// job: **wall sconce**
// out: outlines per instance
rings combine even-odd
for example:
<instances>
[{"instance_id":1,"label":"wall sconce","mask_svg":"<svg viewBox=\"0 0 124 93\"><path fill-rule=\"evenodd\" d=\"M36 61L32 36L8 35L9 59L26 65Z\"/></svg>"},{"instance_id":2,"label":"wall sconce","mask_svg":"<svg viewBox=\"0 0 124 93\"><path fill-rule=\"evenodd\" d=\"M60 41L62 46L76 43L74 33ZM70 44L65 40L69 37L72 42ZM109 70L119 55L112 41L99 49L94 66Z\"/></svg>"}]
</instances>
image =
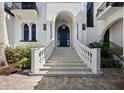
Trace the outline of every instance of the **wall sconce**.
<instances>
[{"instance_id":1,"label":"wall sconce","mask_svg":"<svg viewBox=\"0 0 124 93\"><path fill-rule=\"evenodd\" d=\"M86 30L86 24L82 24L82 30Z\"/></svg>"}]
</instances>

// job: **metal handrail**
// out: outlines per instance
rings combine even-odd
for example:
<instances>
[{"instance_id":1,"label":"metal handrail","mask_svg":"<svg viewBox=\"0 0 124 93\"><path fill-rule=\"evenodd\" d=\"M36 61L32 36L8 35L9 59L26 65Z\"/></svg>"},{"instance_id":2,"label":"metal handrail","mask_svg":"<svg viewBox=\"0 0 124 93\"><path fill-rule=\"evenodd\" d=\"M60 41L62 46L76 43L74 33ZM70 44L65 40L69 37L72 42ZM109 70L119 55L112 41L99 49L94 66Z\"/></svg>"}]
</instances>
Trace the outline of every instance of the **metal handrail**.
<instances>
[{"instance_id":1,"label":"metal handrail","mask_svg":"<svg viewBox=\"0 0 124 93\"><path fill-rule=\"evenodd\" d=\"M13 1L11 8L12 9L20 9Z\"/></svg>"},{"instance_id":2,"label":"metal handrail","mask_svg":"<svg viewBox=\"0 0 124 93\"><path fill-rule=\"evenodd\" d=\"M111 41L110 42L110 46L112 46L121 51L123 51L123 48Z\"/></svg>"},{"instance_id":3,"label":"metal handrail","mask_svg":"<svg viewBox=\"0 0 124 93\"><path fill-rule=\"evenodd\" d=\"M105 9L113 3L114 2L103 2L97 10L97 12L96 17L102 13Z\"/></svg>"}]
</instances>

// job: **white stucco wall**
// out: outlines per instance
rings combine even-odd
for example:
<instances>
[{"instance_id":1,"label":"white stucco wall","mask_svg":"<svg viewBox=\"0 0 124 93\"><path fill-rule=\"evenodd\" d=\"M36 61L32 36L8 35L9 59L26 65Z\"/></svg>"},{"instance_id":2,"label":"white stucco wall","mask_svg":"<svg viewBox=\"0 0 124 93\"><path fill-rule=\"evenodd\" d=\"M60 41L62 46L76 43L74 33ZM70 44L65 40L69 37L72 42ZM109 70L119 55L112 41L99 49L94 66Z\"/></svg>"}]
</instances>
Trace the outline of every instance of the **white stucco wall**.
<instances>
[{"instance_id":1,"label":"white stucco wall","mask_svg":"<svg viewBox=\"0 0 124 93\"><path fill-rule=\"evenodd\" d=\"M47 6L47 20L53 20L54 17L60 12L64 10L70 11L75 17L77 16L82 9L82 3L47 3L46 8ZM76 17L80 19L79 20L81 19L78 17Z\"/></svg>"},{"instance_id":2,"label":"white stucco wall","mask_svg":"<svg viewBox=\"0 0 124 93\"><path fill-rule=\"evenodd\" d=\"M77 32L77 24L79 24L78 27L78 35L79 39L82 43L87 44L95 41L98 42L102 39L105 32L105 29L111 26L114 22L113 20L117 19L122 17L122 9L120 8L116 8L116 11L112 10L113 13L114 14L107 17L103 20L98 20L96 17L97 10L98 8L102 3L103 2L95 2L94 5L94 27L86 27L86 30L82 30L82 24L86 24L86 3L48 3L44 3L38 2L36 3L38 8L39 14L37 17L37 19L23 18L16 16L13 18L11 17L10 19L6 19L7 24L6 25L7 29L8 39L6 37L6 42L8 42L15 45L39 45L43 46L47 44L50 40L50 24L52 24L52 28L53 38L55 34L54 32L56 31L55 26L55 22L57 15L63 11L67 11L70 12L66 14L69 14L67 15L73 18L73 26L69 25L71 32L71 44L73 47L74 42L74 38L76 38ZM23 23L27 23L29 26L30 31L31 29L31 24L34 23L36 24L36 34L37 42L21 42L19 41L23 39L22 30L22 25ZM111 28L113 31L111 31L111 36L117 34L118 37L120 33L121 34L122 27L121 23L117 23L119 24L113 27L115 28ZM47 30L43 30L43 24L47 24ZM122 45L117 42L121 47ZM119 29L119 31L114 31ZM30 33L31 35L31 30ZM111 38L113 41L112 37ZM7 18L7 16L5 17Z\"/></svg>"},{"instance_id":3,"label":"white stucco wall","mask_svg":"<svg viewBox=\"0 0 124 93\"><path fill-rule=\"evenodd\" d=\"M14 42L14 35L13 37L14 29L14 17L9 14L5 12L4 11L5 22L4 26L5 36L5 45L7 46L11 46Z\"/></svg>"},{"instance_id":4,"label":"white stucco wall","mask_svg":"<svg viewBox=\"0 0 124 93\"><path fill-rule=\"evenodd\" d=\"M103 2L95 2L94 5L94 27L87 27L87 45L89 43L96 42L100 42L98 41L102 38L98 35L100 34L98 34L101 29L101 27L100 29L101 26L102 28L103 23L103 21L99 20L96 19L97 10L98 8L102 3ZM98 25L100 24L100 27L99 27Z\"/></svg>"},{"instance_id":5,"label":"white stucco wall","mask_svg":"<svg viewBox=\"0 0 124 93\"><path fill-rule=\"evenodd\" d=\"M79 24L79 28L78 26L79 31L78 36L79 34L79 40L82 41L82 24L83 16L82 12L83 13L82 11L83 7L83 3L48 3L46 4L47 10L46 8L47 12L46 10L47 14L46 12L47 17L46 20L48 21L52 21L52 22L55 26L52 28L56 28L54 29L55 32L58 30L56 29L59 25L57 27L55 24L56 17L60 14L62 15L65 14L69 16L73 19L72 21L74 22L70 23L67 23L68 27L69 26L71 34L70 32L70 40L71 38L70 43L72 47L74 43L74 35L73 37L74 33L76 36L74 29L75 27L76 29L77 24ZM57 34L56 32L55 35L54 39L55 37L56 43L57 41L56 36L57 38ZM70 24L72 25L69 25Z\"/></svg>"},{"instance_id":6,"label":"white stucco wall","mask_svg":"<svg viewBox=\"0 0 124 93\"><path fill-rule=\"evenodd\" d=\"M124 16L123 15L122 7L109 7L107 11L109 11L105 13L107 14L104 14L104 17L106 18L101 19L97 19L96 15L97 11L97 10L102 3L103 2L95 2L94 5L94 27L88 27L87 30L87 42L90 43L96 41L98 42L103 39L104 34L109 27ZM120 26L121 28L122 30L122 26ZM120 38L122 39L121 36ZM119 33L118 31L117 33Z\"/></svg>"},{"instance_id":7,"label":"white stucco wall","mask_svg":"<svg viewBox=\"0 0 124 93\"><path fill-rule=\"evenodd\" d=\"M80 24L79 27L79 38L81 42L82 40L82 30L81 32L82 26L82 22L83 18L82 16L82 12L83 6L82 8L82 3L44 3L39 2L35 3L37 4L39 14L37 18L38 19L30 19L30 17L25 18L21 18L21 17L15 15L15 16L12 20L11 22L7 22L7 30L10 32L8 29L10 27L14 28L12 29L14 30L10 29L12 33L9 34L12 34L8 36L9 40L12 42L9 42L15 46L18 45L41 45L43 46L47 44L50 40L50 22L53 26L52 26L54 29L55 24L55 20L57 19L54 19L60 11L66 10L72 13L73 19L75 20L72 20L76 23L75 26L76 26L77 23ZM36 24L36 36L37 42L22 42L19 40L23 40L23 31L22 24L24 24L24 23L28 24L29 28L30 35L29 35L30 37L29 38L31 39L31 24L34 23ZM47 30L44 31L43 28L43 24L47 24ZM74 33L74 29L71 29L75 27L73 27L70 26L71 33ZM72 34L71 37L72 41L71 39L71 45L73 45L73 39L75 38L72 38L73 36ZM12 21L13 23L13 24L11 23ZM55 29L52 30L56 31L55 30ZM23 15L25 15L24 13ZM14 26L11 26L12 25Z\"/></svg>"},{"instance_id":8,"label":"white stucco wall","mask_svg":"<svg viewBox=\"0 0 124 93\"><path fill-rule=\"evenodd\" d=\"M114 24L110 27L110 41L111 41L120 46L121 47L123 47L123 20L122 19L120 20Z\"/></svg>"},{"instance_id":9,"label":"white stucco wall","mask_svg":"<svg viewBox=\"0 0 124 93\"><path fill-rule=\"evenodd\" d=\"M14 33L11 35L14 39L14 46L21 45L27 46L28 45L36 45L34 46L38 45L41 46L45 46L47 42L47 30L43 30L43 24L47 24L46 19L46 10L45 12L46 8L45 3L37 3L38 10L39 14L37 17L37 19L22 18L19 17L15 15L14 20ZM31 40L31 24L34 23L36 24L36 38L37 42L22 42L19 40L23 40L23 28L22 24L24 24L24 23L28 24L29 28L29 40ZM47 28L48 30L48 27Z\"/></svg>"}]
</instances>

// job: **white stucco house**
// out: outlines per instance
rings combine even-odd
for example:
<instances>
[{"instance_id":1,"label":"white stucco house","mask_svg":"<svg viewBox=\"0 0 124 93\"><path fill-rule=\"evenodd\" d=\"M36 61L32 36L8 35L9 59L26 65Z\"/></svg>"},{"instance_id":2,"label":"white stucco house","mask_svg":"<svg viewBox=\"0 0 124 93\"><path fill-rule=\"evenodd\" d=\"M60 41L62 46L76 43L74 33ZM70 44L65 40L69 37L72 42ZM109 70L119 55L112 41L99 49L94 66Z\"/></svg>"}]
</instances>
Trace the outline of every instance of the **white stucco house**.
<instances>
[{"instance_id":1,"label":"white stucco house","mask_svg":"<svg viewBox=\"0 0 124 93\"><path fill-rule=\"evenodd\" d=\"M39 49L35 48L36 49L32 49L32 61L31 72L37 74L42 73L42 74L47 72L49 71L44 72L40 70L45 67L44 66L53 53L57 53L55 58L65 59L61 57L65 55L66 55L65 60L63 60L61 63L68 60L66 58L69 54L72 58L76 58L77 55L79 56L80 60L81 61L87 65L87 71L91 71L89 72L83 72L85 68L78 70L80 72L76 72L77 70L72 71L74 70L66 71L66 75L67 74L71 74L72 72L71 71L76 74L84 74L88 73L93 74L97 74L101 73L100 68L100 49L91 49L87 47L88 44L92 42L99 42L102 40L109 43L110 47L114 47L115 48L113 49L118 51L117 55L122 55L123 53L123 47L124 20L123 22L124 15L124 11L123 2L90 2L86 3L82 2L72 3L73 2L64 3L44 2L19 2L21 3L13 2L5 2L5 45L8 46L15 46L19 45L26 46L30 45L41 46L45 46ZM73 54L75 48L77 54L71 56L71 54ZM58 70L58 73L65 73L65 72L63 72ZM63 55L57 56L60 53L63 53ZM77 60L73 62L76 62L73 64L76 64ZM50 72L50 74L53 74L54 70L53 72ZM54 62L56 61L57 62L59 60L54 60ZM64 69L70 68L66 66L67 68Z\"/></svg>"}]
</instances>

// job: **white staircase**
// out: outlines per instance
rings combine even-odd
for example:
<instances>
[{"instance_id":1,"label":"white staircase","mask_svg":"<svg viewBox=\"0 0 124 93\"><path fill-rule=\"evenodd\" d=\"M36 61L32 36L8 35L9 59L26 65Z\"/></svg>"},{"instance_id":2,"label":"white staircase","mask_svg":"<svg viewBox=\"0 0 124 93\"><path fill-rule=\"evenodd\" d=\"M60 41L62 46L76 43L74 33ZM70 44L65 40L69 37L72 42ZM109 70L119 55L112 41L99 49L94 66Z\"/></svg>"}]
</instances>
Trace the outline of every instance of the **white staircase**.
<instances>
[{"instance_id":1,"label":"white staircase","mask_svg":"<svg viewBox=\"0 0 124 93\"><path fill-rule=\"evenodd\" d=\"M37 74L38 75L52 76L65 75L75 76L80 75L89 75L94 74L91 70L91 69L87 67L87 65L83 63L76 52L74 48L68 47L57 47L59 48L55 48L52 53L52 54L48 60L43 66L43 68L42 66Z\"/></svg>"}]
</instances>

